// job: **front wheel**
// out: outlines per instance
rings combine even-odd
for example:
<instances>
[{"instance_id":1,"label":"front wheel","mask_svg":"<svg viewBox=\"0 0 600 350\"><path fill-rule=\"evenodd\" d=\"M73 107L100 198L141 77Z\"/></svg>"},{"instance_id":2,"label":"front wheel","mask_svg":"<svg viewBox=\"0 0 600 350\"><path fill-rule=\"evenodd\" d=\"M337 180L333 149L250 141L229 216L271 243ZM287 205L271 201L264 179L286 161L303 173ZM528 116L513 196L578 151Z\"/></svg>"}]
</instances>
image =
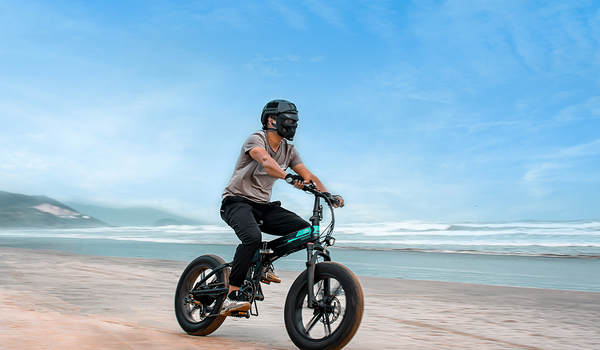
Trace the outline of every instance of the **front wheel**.
<instances>
[{"instance_id":1,"label":"front wheel","mask_svg":"<svg viewBox=\"0 0 600 350\"><path fill-rule=\"evenodd\" d=\"M357 278L347 267L335 262L323 262L315 265L314 285L312 286L317 303L314 308L308 308L308 274L306 270L296 279L287 295L284 312L286 329L290 338L297 347L303 350L337 350L345 346L352 338L358 329L361 321L364 307L364 300L362 290Z\"/></svg>"},{"instance_id":2,"label":"front wheel","mask_svg":"<svg viewBox=\"0 0 600 350\"><path fill-rule=\"evenodd\" d=\"M224 267L217 271L203 283L199 283L216 268L226 262L219 256L210 254L201 256L197 258L189 264L182 274L178 283L175 295L175 311L177 320L182 329L189 334L202 336L207 335L213 332L225 321L226 317L217 314L226 295L225 293L206 294L200 297L196 298L191 294L191 290L207 290L228 288L230 268Z\"/></svg>"}]
</instances>

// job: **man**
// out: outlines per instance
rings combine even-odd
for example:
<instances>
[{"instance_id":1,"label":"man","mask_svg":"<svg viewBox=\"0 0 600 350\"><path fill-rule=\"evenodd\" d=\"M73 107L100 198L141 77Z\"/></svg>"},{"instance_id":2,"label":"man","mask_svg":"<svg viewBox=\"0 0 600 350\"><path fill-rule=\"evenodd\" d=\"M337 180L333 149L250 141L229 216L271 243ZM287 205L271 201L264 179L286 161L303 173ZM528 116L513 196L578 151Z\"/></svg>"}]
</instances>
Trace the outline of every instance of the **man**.
<instances>
[{"instance_id":1,"label":"man","mask_svg":"<svg viewBox=\"0 0 600 350\"><path fill-rule=\"evenodd\" d=\"M264 107L261 116L262 130L250 135L243 145L232 176L223 193L223 200L221 208L221 217L235 232L241 242L236 249L229 281L229 294L221 309L221 315L228 316L233 312L244 312L250 309L250 302L240 300L239 289L245 278L255 252L259 249L262 239L261 230L266 233L280 236L309 227L309 223L294 213L281 207L279 201L270 202L273 185L277 179L284 179L298 189L302 189L305 183L314 182L318 189L325 193L327 190L320 180L305 166L297 150L288 141L292 141L299 121L298 112L294 104L285 100L273 100ZM270 269L265 271L261 281L279 283L280 279ZM292 169L297 175L285 173L288 168ZM343 206L343 199L339 196L335 196L340 202L339 206Z\"/></svg>"}]
</instances>

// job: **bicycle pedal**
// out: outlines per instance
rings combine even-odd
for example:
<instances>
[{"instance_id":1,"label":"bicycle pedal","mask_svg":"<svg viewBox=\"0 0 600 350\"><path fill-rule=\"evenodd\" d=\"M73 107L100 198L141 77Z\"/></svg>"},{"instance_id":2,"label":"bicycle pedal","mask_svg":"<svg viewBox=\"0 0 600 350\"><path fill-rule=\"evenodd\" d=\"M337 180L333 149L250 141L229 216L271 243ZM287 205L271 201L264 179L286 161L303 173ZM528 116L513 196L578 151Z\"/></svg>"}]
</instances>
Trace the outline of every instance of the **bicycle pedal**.
<instances>
[{"instance_id":1,"label":"bicycle pedal","mask_svg":"<svg viewBox=\"0 0 600 350\"><path fill-rule=\"evenodd\" d=\"M269 285L271 282L267 280L261 279L261 282L265 284Z\"/></svg>"},{"instance_id":2,"label":"bicycle pedal","mask_svg":"<svg viewBox=\"0 0 600 350\"><path fill-rule=\"evenodd\" d=\"M250 318L250 312L248 311L244 311L246 312L231 312L231 315L229 316L240 318L246 317L244 318Z\"/></svg>"},{"instance_id":3,"label":"bicycle pedal","mask_svg":"<svg viewBox=\"0 0 600 350\"><path fill-rule=\"evenodd\" d=\"M258 251L262 254L272 254L275 252L271 249L261 249Z\"/></svg>"}]
</instances>

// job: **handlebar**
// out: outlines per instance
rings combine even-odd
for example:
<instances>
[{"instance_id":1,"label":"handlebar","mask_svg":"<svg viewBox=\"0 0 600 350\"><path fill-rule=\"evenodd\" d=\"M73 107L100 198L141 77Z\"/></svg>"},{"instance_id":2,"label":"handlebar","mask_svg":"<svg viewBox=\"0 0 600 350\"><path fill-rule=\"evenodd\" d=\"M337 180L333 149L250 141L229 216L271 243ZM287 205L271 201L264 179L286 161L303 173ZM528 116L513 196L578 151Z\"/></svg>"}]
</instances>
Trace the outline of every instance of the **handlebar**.
<instances>
[{"instance_id":1,"label":"handlebar","mask_svg":"<svg viewBox=\"0 0 600 350\"><path fill-rule=\"evenodd\" d=\"M341 204L339 200L333 196L328 192L322 192L319 190L311 179L309 184L304 184L302 189L307 192L309 192L320 198L324 198L330 206L333 205L339 206ZM288 184L293 185L298 182L303 182L305 181L303 177L299 175L291 174L286 174L285 180Z\"/></svg>"},{"instance_id":2,"label":"handlebar","mask_svg":"<svg viewBox=\"0 0 600 350\"><path fill-rule=\"evenodd\" d=\"M309 184L305 184L303 188L301 189L305 191L305 192L309 192L318 197L324 198L326 202L331 205L339 205L340 201L336 198L332 196L329 192L321 192L321 191L317 189L316 185L311 181Z\"/></svg>"}]
</instances>

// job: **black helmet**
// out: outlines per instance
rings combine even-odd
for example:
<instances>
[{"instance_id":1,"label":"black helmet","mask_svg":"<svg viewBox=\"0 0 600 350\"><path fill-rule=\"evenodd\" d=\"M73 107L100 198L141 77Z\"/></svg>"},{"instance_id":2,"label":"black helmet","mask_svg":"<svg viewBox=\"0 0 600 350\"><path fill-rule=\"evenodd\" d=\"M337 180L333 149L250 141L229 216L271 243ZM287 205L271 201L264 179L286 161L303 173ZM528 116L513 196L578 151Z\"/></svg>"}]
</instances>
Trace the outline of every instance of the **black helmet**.
<instances>
[{"instance_id":1,"label":"black helmet","mask_svg":"<svg viewBox=\"0 0 600 350\"><path fill-rule=\"evenodd\" d=\"M268 118L273 117L277 123L276 129L275 129L280 136L292 141L296 131L298 119L298 113L296 105L286 100L274 100L267 103L262 112L261 119L264 130L267 130Z\"/></svg>"}]
</instances>

